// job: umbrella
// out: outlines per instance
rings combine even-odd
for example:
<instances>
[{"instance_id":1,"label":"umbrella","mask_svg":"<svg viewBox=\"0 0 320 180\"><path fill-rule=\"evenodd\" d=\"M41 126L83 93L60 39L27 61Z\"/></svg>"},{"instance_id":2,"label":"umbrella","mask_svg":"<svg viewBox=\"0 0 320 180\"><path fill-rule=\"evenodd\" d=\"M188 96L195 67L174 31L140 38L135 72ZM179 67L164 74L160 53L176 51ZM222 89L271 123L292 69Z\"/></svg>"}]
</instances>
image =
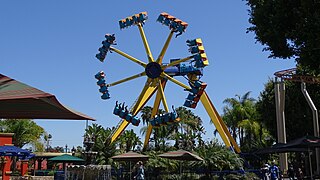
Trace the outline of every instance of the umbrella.
<instances>
[{"instance_id":1,"label":"umbrella","mask_svg":"<svg viewBox=\"0 0 320 180\"><path fill-rule=\"evenodd\" d=\"M85 160L68 154L62 154L64 155L54 157L49 159L48 160L48 161L61 162L67 163L76 162L84 162Z\"/></svg>"},{"instance_id":2,"label":"umbrella","mask_svg":"<svg viewBox=\"0 0 320 180\"><path fill-rule=\"evenodd\" d=\"M63 163L63 170L65 170L65 163L76 163L74 162L80 163L84 163L85 161L86 160L77 157L66 154L62 154L64 155L54 157L47 160L50 161L51 161L59 163Z\"/></svg>"},{"instance_id":3,"label":"umbrella","mask_svg":"<svg viewBox=\"0 0 320 180\"><path fill-rule=\"evenodd\" d=\"M177 160L194 161L203 161L203 159L197 155L192 153L188 151L182 150L178 150L176 151L171 151L158 155L160 157L170 159Z\"/></svg>"},{"instance_id":4,"label":"umbrella","mask_svg":"<svg viewBox=\"0 0 320 180\"><path fill-rule=\"evenodd\" d=\"M129 152L118 155L111 157L113 160L118 161L129 161L130 171L130 180L131 178L131 162L141 161L145 161L148 160L149 156L138 153L131 151L129 151Z\"/></svg>"},{"instance_id":5,"label":"umbrella","mask_svg":"<svg viewBox=\"0 0 320 180\"><path fill-rule=\"evenodd\" d=\"M15 80L4 75L0 74L0 118L15 119L64 119L87 120L95 120L90 117L79 112L73 110L62 105L57 99L54 95L47 93L35 88Z\"/></svg>"},{"instance_id":6,"label":"umbrella","mask_svg":"<svg viewBox=\"0 0 320 180\"><path fill-rule=\"evenodd\" d=\"M16 156L20 158L27 159L28 159L34 156L34 154L31 154L31 152L27 150L19 148L20 147L12 146L0 146L0 156Z\"/></svg>"},{"instance_id":7,"label":"umbrella","mask_svg":"<svg viewBox=\"0 0 320 180\"><path fill-rule=\"evenodd\" d=\"M192 153L188 151L182 150L179 150L175 151L171 151L158 155L160 157L175 160L180 160L180 173L181 175L182 171L181 161L203 161L203 159L197 155Z\"/></svg>"},{"instance_id":8,"label":"umbrella","mask_svg":"<svg viewBox=\"0 0 320 180\"><path fill-rule=\"evenodd\" d=\"M129 151L129 152L118 155L111 157L113 160L118 161L144 161L148 160L149 157L146 155L141 154L131 151Z\"/></svg>"}]
</instances>

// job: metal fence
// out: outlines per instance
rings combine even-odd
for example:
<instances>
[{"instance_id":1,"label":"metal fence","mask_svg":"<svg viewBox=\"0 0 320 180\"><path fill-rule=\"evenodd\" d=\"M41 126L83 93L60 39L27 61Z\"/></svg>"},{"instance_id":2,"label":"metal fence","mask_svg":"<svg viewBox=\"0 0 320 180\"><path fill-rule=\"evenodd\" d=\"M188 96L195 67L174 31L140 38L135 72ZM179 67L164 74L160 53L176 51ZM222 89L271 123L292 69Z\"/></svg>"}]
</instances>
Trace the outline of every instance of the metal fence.
<instances>
[{"instance_id":1,"label":"metal fence","mask_svg":"<svg viewBox=\"0 0 320 180\"><path fill-rule=\"evenodd\" d=\"M65 175L64 179L67 180L111 180L111 166L109 165L89 165L85 166L81 165L82 166L76 165L72 165L74 166L67 166L66 170L64 175Z\"/></svg>"}]
</instances>

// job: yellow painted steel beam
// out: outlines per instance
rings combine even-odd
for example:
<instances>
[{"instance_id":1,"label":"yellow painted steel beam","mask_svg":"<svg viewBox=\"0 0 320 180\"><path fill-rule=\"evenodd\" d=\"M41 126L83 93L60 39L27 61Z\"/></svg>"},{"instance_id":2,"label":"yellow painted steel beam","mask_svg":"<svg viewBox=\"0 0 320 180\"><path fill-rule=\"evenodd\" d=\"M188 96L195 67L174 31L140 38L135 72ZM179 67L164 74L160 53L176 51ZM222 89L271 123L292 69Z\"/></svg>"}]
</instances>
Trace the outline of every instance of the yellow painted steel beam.
<instances>
[{"instance_id":1,"label":"yellow painted steel beam","mask_svg":"<svg viewBox=\"0 0 320 180\"><path fill-rule=\"evenodd\" d=\"M167 74L163 72L162 71L161 77L165 78L182 87L188 90L192 89L188 86L175 79Z\"/></svg>"},{"instance_id":2,"label":"yellow painted steel beam","mask_svg":"<svg viewBox=\"0 0 320 180\"><path fill-rule=\"evenodd\" d=\"M159 105L160 107L161 97L161 93L158 88L157 94L154 102L153 108L151 114L151 118L152 118L158 113ZM146 149L148 145L151 134L153 127L149 122L149 124L147 128L146 134L144 142L143 149ZM166 84L166 82L164 79L161 84L162 90L165 86Z\"/></svg>"},{"instance_id":3,"label":"yellow painted steel beam","mask_svg":"<svg viewBox=\"0 0 320 180\"><path fill-rule=\"evenodd\" d=\"M148 57L148 61L150 62L154 62L154 60L152 54L150 50L149 45L144 32L142 25L139 23L138 26L141 37L143 41L144 46Z\"/></svg>"},{"instance_id":4,"label":"yellow painted steel beam","mask_svg":"<svg viewBox=\"0 0 320 180\"><path fill-rule=\"evenodd\" d=\"M111 143L115 141L120 135L129 124L129 122L123 119L122 118L122 122L118 128L112 136L111 139Z\"/></svg>"},{"instance_id":5,"label":"yellow painted steel beam","mask_svg":"<svg viewBox=\"0 0 320 180\"><path fill-rule=\"evenodd\" d=\"M133 108L132 113L135 116L147 102L152 96L156 90L158 88L155 86L149 86L150 82L151 84L150 78L148 78L147 82L140 94L140 95L136 103ZM126 121L124 120L123 119L121 124L112 136L111 138L111 142L115 141L125 129L128 125L129 123Z\"/></svg>"},{"instance_id":6,"label":"yellow painted steel beam","mask_svg":"<svg viewBox=\"0 0 320 180\"><path fill-rule=\"evenodd\" d=\"M147 82L144 88L140 94L139 98L138 98L137 102L133 108L132 113L133 115L137 115L137 114L141 109L148 101L150 99L157 89L157 86L150 86L151 81L149 79L151 78L148 78Z\"/></svg>"},{"instance_id":7,"label":"yellow painted steel beam","mask_svg":"<svg viewBox=\"0 0 320 180\"><path fill-rule=\"evenodd\" d=\"M144 72L140 73L124 79L114 82L106 85L108 86L106 87L109 87L117 85L121 83L123 83L130 80L143 76L147 75L146 74L145 70Z\"/></svg>"},{"instance_id":8,"label":"yellow painted steel beam","mask_svg":"<svg viewBox=\"0 0 320 180\"><path fill-rule=\"evenodd\" d=\"M226 135L228 136L229 140L233 146L234 150L238 153L242 152L241 151L238 145L235 140L231 135L231 134L228 129L226 125L222 119L218 112L214 106L207 93L206 92L205 90L202 96L206 96L206 98L209 102L220 123Z\"/></svg>"},{"instance_id":9,"label":"yellow painted steel beam","mask_svg":"<svg viewBox=\"0 0 320 180\"><path fill-rule=\"evenodd\" d=\"M189 57L184 58L173 62L168 64L169 65L163 65L162 68L163 70L167 68L167 67L174 66L181 63L189 60L193 58L193 56L189 56Z\"/></svg>"},{"instance_id":10,"label":"yellow painted steel beam","mask_svg":"<svg viewBox=\"0 0 320 180\"><path fill-rule=\"evenodd\" d=\"M218 119L218 116L213 109L212 105L211 105L209 100L208 97L205 92L204 92L200 98L200 99L208 114L211 119L211 120L214 124L220 135L220 136L227 147L230 148L231 146L231 144L228 137L227 136L221 124Z\"/></svg>"},{"instance_id":11,"label":"yellow painted steel beam","mask_svg":"<svg viewBox=\"0 0 320 180\"><path fill-rule=\"evenodd\" d=\"M169 110L166 99L164 94L164 90L162 84L161 85L161 80L159 80L158 91L159 94L160 92L160 95L164 108L167 113L169 112Z\"/></svg>"},{"instance_id":12,"label":"yellow painted steel beam","mask_svg":"<svg viewBox=\"0 0 320 180\"><path fill-rule=\"evenodd\" d=\"M113 47L110 47L110 51L111 50L123 56L124 57L125 57L130 60L140 65L145 68L146 67L146 63L143 62L138 59L131 56L125 53L120 50L117 49Z\"/></svg>"},{"instance_id":13,"label":"yellow painted steel beam","mask_svg":"<svg viewBox=\"0 0 320 180\"><path fill-rule=\"evenodd\" d=\"M174 33L174 32L172 29L171 32L170 32L168 37L162 49L162 50L159 55L156 62L160 64L162 64L162 61L167 49L169 45L171 40Z\"/></svg>"}]
</instances>

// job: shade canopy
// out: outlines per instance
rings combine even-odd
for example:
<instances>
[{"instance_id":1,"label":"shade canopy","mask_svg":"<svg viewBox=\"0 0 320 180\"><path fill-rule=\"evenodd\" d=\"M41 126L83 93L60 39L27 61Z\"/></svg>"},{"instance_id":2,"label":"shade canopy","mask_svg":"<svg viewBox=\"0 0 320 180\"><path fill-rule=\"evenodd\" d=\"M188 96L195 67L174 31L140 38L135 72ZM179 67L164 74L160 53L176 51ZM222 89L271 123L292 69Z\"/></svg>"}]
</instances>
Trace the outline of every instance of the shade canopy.
<instances>
[{"instance_id":1,"label":"shade canopy","mask_svg":"<svg viewBox=\"0 0 320 180\"><path fill-rule=\"evenodd\" d=\"M278 153L295 152L304 152L309 150L306 148L287 147L286 148L286 144L282 143L278 143L270 147L265 147L267 148L260 149L254 152L254 154L271 154Z\"/></svg>"},{"instance_id":2,"label":"shade canopy","mask_svg":"<svg viewBox=\"0 0 320 180\"><path fill-rule=\"evenodd\" d=\"M197 155L192 153L188 151L182 150L178 150L176 151L171 151L158 155L160 157L170 159L176 160L191 161L203 161L203 159Z\"/></svg>"},{"instance_id":3,"label":"shade canopy","mask_svg":"<svg viewBox=\"0 0 320 180\"><path fill-rule=\"evenodd\" d=\"M85 160L71 155L65 154L63 154L63 155L55 157L48 159L48 161L60 162L65 163L80 162L84 162Z\"/></svg>"},{"instance_id":4,"label":"shade canopy","mask_svg":"<svg viewBox=\"0 0 320 180\"><path fill-rule=\"evenodd\" d=\"M93 118L79 112L70 109L66 107L59 102L54 95L47 93L35 88L15 80L4 75L0 74L0 118L9 119L62 119L85 120L94 120Z\"/></svg>"},{"instance_id":5,"label":"shade canopy","mask_svg":"<svg viewBox=\"0 0 320 180\"><path fill-rule=\"evenodd\" d=\"M256 154L269 154L276 153L295 152L303 152L307 151L311 148L320 147L320 139L319 137L311 136L304 136L300 138L298 138L287 143L278 143L270 147L262 149L257 150L255 153Z\"/></svg>"},{"instance_id":6,"label":"shade canopy","mask_svg":"<svg viewBox=\"0 0 320 180\"><path fill-rule=\"evenodd\" d=\"M118 161L144 161L148 160L149 156L138 153L131 151L129 151L129 152L118 155L111 157L113 160Z\"/></svg>"},{"instance_id":7,"label":"shade canopy","mask_svg":"<svg viewBox=\"0 0 320 180\"><path fill-rule=\"evenodd\" d=\"M320 137L318 137L307 135L308 136L304 136L300 138L293 140L285 144L284 146L288 148L288 147L297 148L311 148L320 147Z\"/></svg>"},{"instance_id":8,"label":"shade canopy","mask_svg":"<svg viewBox=\"0 0 320 180\"><path fill-rule=\"evenodd\" d=\"M23 159L28 159L34 156L34 154L31 154L31 152L27 150L19 148L20 147L12 146L0 146L0 156L16 156Z\"/></svg>"}]
</instances>

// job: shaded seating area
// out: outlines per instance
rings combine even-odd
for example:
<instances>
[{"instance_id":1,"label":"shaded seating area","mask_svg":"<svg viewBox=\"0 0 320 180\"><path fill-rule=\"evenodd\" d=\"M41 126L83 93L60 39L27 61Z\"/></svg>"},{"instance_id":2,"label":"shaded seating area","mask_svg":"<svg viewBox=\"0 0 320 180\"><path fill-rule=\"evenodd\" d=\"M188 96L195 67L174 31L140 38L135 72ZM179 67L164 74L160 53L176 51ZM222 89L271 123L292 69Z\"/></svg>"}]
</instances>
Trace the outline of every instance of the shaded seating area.
<instances>
[{"instance_id":1,"label":"shaded seating area","mask_svg":"<svg viewBox=\"0 0 320 180\"><path fill-rule=\"evenodd\" d=\"M313 164L317 166L317 161L315 157L315 153L313 153L313 151L317 150L315 149L320 147L320 137L317 137L308 135L293 140L288 142L289 143L278 143L273 145L273 146L261 149L258 150L254 152L254 154L261 155L267 154L284 153L291 152L302 153L306 154L305 160L307 163L305 168L309 178L313 177L314 175L314 168Z\"/></svg>"},{"instance_id":2,"label":"shaded seating area","mask_svg":"<svg viewBox=\"0 0 320 180\"><path fill-rule=\"evenodd\" d=\"M0 74L0 118L3 119L51 119L74 120L90 120L94 121L95 119L91 117L77 111L71 109L67 107L60 103L56 97L52 94L45 92L16 80L7 76ZM3 167L3 180L10 179L10 173L5 173L10 171L10 163L2 163ZM12 132L11 136L0 140L0 145L11 144L12 142ZM9 156L5 156L6 161L2 162L7 162L11 161Z\"/></svg>"},{"instance_id":3,"label":"shaded seating area","mask_svg":"<svg viewBox=\"0 0 320 180\"><path fill-rule=\"evenodd\" d=\"M126 171L124 168L125 173L121 170L117 174L121 176L124 174L125 177L128 173L131 180L132 176L132 171L131 166L132 168L132 162L134 163L140 161L147 161L149 158L149 156L138 153L137 152L129 151L129 152L121 154L111 157L114 161L125 162L129 162L129 171Z\"/></svg>"}]
</instances>

